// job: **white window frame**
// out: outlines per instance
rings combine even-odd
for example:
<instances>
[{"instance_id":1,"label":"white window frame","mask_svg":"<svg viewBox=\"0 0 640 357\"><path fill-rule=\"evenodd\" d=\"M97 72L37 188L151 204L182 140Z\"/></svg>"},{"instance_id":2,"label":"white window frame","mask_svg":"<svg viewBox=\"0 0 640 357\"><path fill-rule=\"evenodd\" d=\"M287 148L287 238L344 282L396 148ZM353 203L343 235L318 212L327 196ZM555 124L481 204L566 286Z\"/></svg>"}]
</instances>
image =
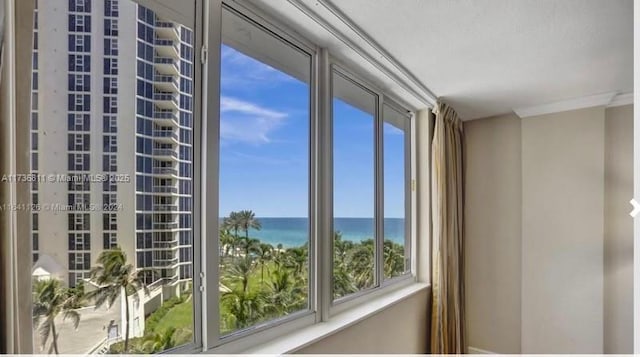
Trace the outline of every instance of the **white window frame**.
<instances>
[{"instance_id":1,"label":"white window frame","mask_svg":"<svg viewBox=\"0 0 640 357\"><path fill-rule=\"evenodd\" d=\"M76 89L84 87L85 83L84 78L85 80L85 75L83 74L74 74L75 83Z\"/></svg>"},{"instance_id":2,"label":"white window frame","mask_svg":"<svg viewBox=\"0 0 640 357\"><path fill-rule=\"evenodd\" d=\"M74 114L74 129L81 131L86 130L84 127L84 114L81 114L78 113ZM77 129L80 128L82 129Z\"/></svg>"},{"instance_id":3,"label":"white window frame","mask_svg":"<svg viewBox=\"0 0 640 357\"><path fill-rule=\"evenodd\" d=\"M84 68L84 55L78 54L76 54L75 57L75 63L76 71L78 71L77 68Z\"/></svg>"},{"instance_id":4,"label":"white window frame","mask_svg":"<svg viewBox=\"0 0 640 357\"><path fill-rule=\"evenodd\" d=\"M331 284L331 259L333 251L329 239L317 243L320 251L312 254L321 254L319 260L314 262L310 256L310 270L317 269L318 280L310 283L310 300L317 298L309 316L294 316L261 324L244 334L239 332L231 339L219 339L217 335L218 324L214 323L208 326L205 349L213 353L232 353L249 349L260 350L258 346L277 337L321 321L328 321L340 313L360 305L367 305L370 299L386 296L394 291L405 291L419 287L409 287L416 282L415 246L414 209L410 209L405 218L411 222L411 257L410 272L395 278L384 280L384 274L380 268L382 276L377 287L363 292L354 294L334 304L332 298L333 290ZM317 50L317 46L302 39L282 32L278 26L268 22L269 16L254 8L250 3L242 1L222 1L225 5L238 11L250 20L288 42L312 50L314 80L321 79L311 85L313 96L320 101L312 104L314 135L312 141L312 150L318 149L314 156L325 156L332 150L331 141L326 139L331 131L330 121L317 119L330 115L330 103L332 99L325 79L330 75L330 64L336 64L348 69L329 56L326 50ZM321 160L310 166L323 168L321 172L310 172L310 176L318 196L316 204L319 210L311 217L311 221L317 220L318 226L314 228L319 236L326 236L329 232L327 221L334 218L327 214L327 207L331 206L332 187L325 184L332 180L331 171L325 168L332 166L331 161ZM217 203L217 171L212 168L217 167L217 159L210 158L219 154L215 139L207 139L215 146L207 148L206 201ZM368 89L379 95L377 125L382 126L381 109L386 97L383 91L349 72L349 77L364 85ZM209 233L206 239L208 251L202 253L209 265L217 266L218 262L215 252L218 246L216 237L209 237L215 233ZM208 232L216 232L217 226L211 227L211 222L217 222L217 204L208 205L208 212L203 212L203 219L208 222L206 228ZM218 307L209 305L206 311L205 321L217 321ZM207 281L207 286L217 286L216 268L204 272L210 277ZM205 134L206 138L217 138L219 128L209 125ZM209 73L216 73L219 79L219 62L217 58L209 63ZM206 300L218 303L218 295L216 291L208 291ZM383 235L378 234L380 253L378 259L383 259ZM414 208L414 194L409 194L406 198L408 208ZM214 38L223 38L217 28L208 35ZM414 173L414 166L410 157L407 170L411 170L410 178ZM414 145L412 132L407 132L411 145ZM376 150L382 151L381 138L376 145ZM210 16L217 19L221 15L214 11ZM209 86L215 88L215 81L209 78ZM219 43L212 43L209 48L219 48ZM217 112L210 110L207 115L215 117ZM378 164L382 167L382 158L379 154ZM378 188L375 195L383 195L382 191ZM383 170L377 169L376 176L380 176ZM396 99L404 108L411 108ZM378 214L379 222L383 220L383 215ZM210 101L211 106L218 104ZM317 287L321 290L313 291Z\"/></svg>"},{"instance_id":5,"label":"white window frame","mask_svg":"<svg viewBox=\"0 0 640 357\"><path fill-rule=\"evenodd\" d=\"M75 27L77 32L78 30L78 28L81 27L82 29L82 31L84 31L85 21L85 16L83 15L76 14L75 17Z\"/></svg>"},{"instance_id":6,"label":"white window frame","mask_svg":"<svg viewBox=\"0 0 640 357\"><path fill-rule=\"evenodd\" d=\"M77 111L84 111L84 96L81 94L78 93L74 94L75 108L73 108ZM77 109L80 107L82 109Z\"/></svg>"},{"instance_id":7,"label":"white window frame","mask_svg":"<svg viewBox=\"0 0 640 357\"><path fill-rule=\"evenodd\" d=\"M84 39L84 35L75 34L75 48L76 52L84 52L84 43L85 43Z\"/></svg>"}]
</instances>

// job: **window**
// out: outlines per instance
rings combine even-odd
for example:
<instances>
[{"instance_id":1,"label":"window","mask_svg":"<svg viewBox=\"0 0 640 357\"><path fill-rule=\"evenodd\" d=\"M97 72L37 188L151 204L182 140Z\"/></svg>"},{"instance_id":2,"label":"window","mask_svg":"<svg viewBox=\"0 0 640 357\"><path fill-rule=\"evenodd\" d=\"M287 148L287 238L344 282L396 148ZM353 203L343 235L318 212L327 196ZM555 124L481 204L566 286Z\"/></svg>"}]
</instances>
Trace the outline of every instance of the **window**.
<instances>
[{"instance_id":1,"label":"window","mask_svg":"<svg viewBox=\"0 0 640 357\"><path fill-rule=\"evenodd\" d=\"M195 24L180 24L172 21L193 16L174 16L170 22L133 0L104 0L93 13L89 7L96 1L68 0L73 13L60 17L42 12L39 27L58 43L68 42L67 53L53 56L51 46L41 46L38 56L56 62L36 70L40 78L52 78L49 72L62 70L62 91L68 90L66 107L52 100L61 90L50 81L33 82L41 101L32 109L32 148L30 152L34 172L42 162L40 174L68 174L68 182L30 191L31 203L59 198L65 211L34 213L31 218L32 259L55 257L60 266L56 278L65 290L93 279L90 272L104 251L121 249L152 293L148 297L140 295L129 301L130 321L124 322L124 301L118 301L105 316L96 316L95 326L81 325L82 332L93 337L81 341L66 329L58 331L60 354L68 353L71 340L87 353L101 343L100 351L122 353L125 328L130 327L129 352L161 353L167 345L144 343L160 336L159 326L168 315L176 329L170 342L180 352L197 352L202 349L236 352L235 345L247 346L320 320L412 280L411 161L411 118L404 107L330 57L321 56L315 45L266 22L233 1L224 1L220 36L210 40L221 48L220 68L209 67L210 79L219 78L220 83L201 82L200 50L195 41L202 38L202 29L190 31ZM220 106L209 105L211 118L219 109L221 119L210 122L212 131L201 132L201 91L211 85L210 95L220 96ZM89 32L92 20L105 35L94 39ZM56 132L68 141L41 140ZM153 62L158 57L172 57L173 65ZM117 75L129 76L133 85L123 85ZM197 289L206 282L206 302ZM38 242L39 222L43 222L43 240ZM207 223L207 237L201 232L203 216ZM157 93L176 98L175 103L160 98ZM207 177L208 190L202 192L202 177ZM42 352L36 335L33 352ZM126 39L127 54L117 52ZM119 1L127 14L119 18ZM67 162L58 158L66 152ZM128 56L134 60L117 61Z\"/></svg>"},{"instance_id":2,"label":"window","mask_svg":"<svg viewBox=\"0 0 640 357\"><path fill-rule=\"evenodd\" d=\"M77 134L68 134L68 151L90 151L90 143L89 134Z\"/></svg>"},{"instance_id":3,"label":"window","mask_svg":"<svg viewBox=\"0 0 640 357\"><path fill-rule=\"evenodd\" d=\"M68 249L71 251L82 251L91 249L90 242L91 244L90 233L69 233L68 238L68 242L69 244Z\"/></svg>"},{"instance_id":4,"label":"window","mask_svg":"<svg viewBox=\"0 0 640 357\"><path fill-rule=\"evenodd\" d=\"M222 293L219 299L219 336L223 337L233 333L248 333L247 329L269 321L311 312L310 287L311 280L310 257L311 235L310 198L310 145L311 115L310 109L311 87L311 55L289 43L280 40L229 11L229 21L241 21L250 33L251 40L244 39L235 31L223 32L221 72L221 132L219 184L219 210L222 223L219 234L220 257L219 282L228 292ZM237 307L237 301L246 301L247 307ZM255 73L268 73L268 77L258 77ZM251 91L243 90L249 84Z\"/></svg>"},{"instance_id":5,"label":"window","mask_svg":"<svg viewBox=\"0 0 640 357\"><path fill-rule=\"evenodd\" d=\"M384 279L390 279L410 272L410 232L411 228L410 215L411 160L410 145L410 116L398 106L385 103L383 107L383 177L383 186L384 194L383 205L384 215L383 228L384 238L383 249Z\"/></svg>"},{"instance_id":6,"label":"window","mask_svg":"<svg viewBox=\"0 0 640 357\"><path fill-rule=\"evenodd\" d=\"M117 233L113 232L106 232L104 233L103 234L103 249L113 249L117 247Z\"/></svg>"},{"instance_id":7,"label":"window","mask_svg":"<svg viewBox=\"0 0 640 357\"><path fill-rule=\"evenodd\" d=\"M90 167L89 162L90 164L89 154L80 154L72 153L68 155L68 171L87 171Z\"/></svg>"},{"instance_id":8,"label":"window","mask_svg":"<svg viewBox=\"0 0 640 357\"><path fill-rule=\"evenodd\" d=\"M376 187L375 183L376 159L376 116L378 96L350 79L335 69L332 72L332 84L333 98L332 102L333 144L333 227L334 236L333 243L333 293L334 299L374 287L378 284L374 268L378 251L376 242L378 235L376 224Z\"/></svg>"},{"instance_id":9,"label":"window","mask_svg":"<svg viewBox=\"0 0 640 357\"><path fill-rule=\"evenodd\" d=\"M70 54L69 57L69 71L80 72L90 72L90 55Z\"/></svg>"},{"instance_id":10,"label":"window","mask_svg":"<svg viewBox=\"0 0 640 357\"><path fill-rule=\"evenodd\" d=\"M117 152L117 136L115 135L104 135L103 138L103 151L106 152Z\"/></svg>"},{"instance_id":11,"label":"window","mask_svg":"<svg viewBox=\"0 0 640 357\"><path fill-rule=\"evenodd\" d=\"M103 214L103 230L117 230L117 217L116 213L107 213Z\"/></svg>"}]
</instances>

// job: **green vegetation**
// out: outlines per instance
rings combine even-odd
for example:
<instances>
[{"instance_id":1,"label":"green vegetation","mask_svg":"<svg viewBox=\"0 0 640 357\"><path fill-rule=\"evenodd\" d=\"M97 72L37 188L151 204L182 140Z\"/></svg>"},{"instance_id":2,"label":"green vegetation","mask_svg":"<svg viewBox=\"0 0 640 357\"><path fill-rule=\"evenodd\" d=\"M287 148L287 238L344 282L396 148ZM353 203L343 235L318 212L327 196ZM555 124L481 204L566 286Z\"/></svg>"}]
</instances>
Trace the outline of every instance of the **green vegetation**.
<instances>
[{"instance_id":1,"label":"green vegetation","mask_svg":"<svg viewBox=\"0 0 640 357\"><path fill-rule=\"evenodd\" d=\"M303 246L284 248L280 243L276 247L249 236L249 229L261 230L261 225L252 211L231 212L223 221L220 233L220 333L225 334L305 309L308 305L309 259L309 248L307 242ZM155 311L146 317L144 336L130 339L128 327L130 323L129 301L131 296L141 291L150 294L143 279L148 270L134 268L120 248L101 252L91 272L91 281L97 286L96 290L86 293L84 285L80 284L74 288L64 288L59 280L36 281L33 286L34 302L33 318L44 347L51 336L50 352L58 353L57 341L58 337L53 319L60 314L72 320L77 328L80 316L76 309L83 306L90 300L98 307L106 303L109 307L120 297L124 297L125 313L124 340L110 346L109 353L156 353L193 341L193 302L190 288L179 296L168 299ZM343 240L340 232L334 232L333 297L338 298L374 286L374 241L369 239L358 242ZM397 276L405 271L404 246L385 239L383 248L384 272L385 279Z\"/></svg>"},{"instance_id":2,"label":"green vegetation","mask_svg":"<svg viewBox=\"0 0 640 357\"><path fill-rule=\"evenodd\" d=\"M178 297L174 297L165 301L162 306L148 316L145 321L145 332L143 337L130 339L129 353L139 353L146 354L159 352L188 343L193 340L193 304L190 291ZM115 354L124 353L124 342L119 342L110 346L109 353Z\"/></svg>"},{"instance_id":3,"label":"green vegetation","mask_svg":"<svg viewBox=\"0 0 640 357\"><path fill-rule=\"evenodd\" d=\"M299 247L283 248L281 244L276 247L249 236L249 229L260 230L261 225L252 211L230 212L229 217L224 218L220 235L221 252L220 277L221 286L228 288L221 292L220 307L221 333L224 334L304 309L308 303L308 244ZM334 232L334 299L374 286L374 243L372 239L356 242L342 240L341 232ZM405 271L404 262L404 246L390 241L384 241L384 271L387 278L400 275Z\"/></svg>"},{"instance_id":4,"label":"green vegetation","mask_svg":"<svg viewBox=\"0 0 640 357\"><path fill-rule=\"evenodd\" d=\"M56 279L49 280L35 281L33 285L33 326L36 327L41 340L41 347L43 350L50 336L52 340L48 353L54 352L55 354L59 354L57 341L59 336L56 330L55 319L59 314L63 314L63 319L71 319L76 329L80 320L80 314L74 309L81 304L81 298L75 290L63 287L60 281Z\"/></svg>"},{"instance_id":5,"label":"green vegetation","mask_svg":"<svg viewBox=\"0 0 640 357\"><path fill-rule=\"evenodd\" d=\"M127 259L125 254L118 246L117 248L103 251L99 256L97 260L97 265L91 269L90 275L92 281L96 283L97 289L87 294L88 298L95 299L95 303L96 309L106 303L108 307L112 306L116 299L122 295L124 297L125 313L125 321L126 325L124 327L125 335L123 352L128 353L130 320L129 297L143 289L148 296L149 292L144 281L144 275L145 271L137 269L131 264L127 263Z\"/></svg>"}]
</instances>

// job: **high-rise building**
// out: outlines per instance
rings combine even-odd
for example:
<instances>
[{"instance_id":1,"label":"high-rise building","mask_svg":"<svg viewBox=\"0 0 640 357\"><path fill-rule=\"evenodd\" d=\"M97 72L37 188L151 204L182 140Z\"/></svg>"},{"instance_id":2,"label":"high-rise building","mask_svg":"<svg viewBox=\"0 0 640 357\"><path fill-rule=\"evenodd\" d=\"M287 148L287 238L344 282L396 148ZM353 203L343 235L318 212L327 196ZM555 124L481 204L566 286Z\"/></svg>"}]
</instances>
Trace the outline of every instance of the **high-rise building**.
<instances>
[{"instance_id":1,"label":"high-rise building","mask_svg":"<svg viewBox=\"0 0 640 357\"><path fill-rule=\"evenodd\" d=\"M147 284L162 280L165 286L176 286L192 278L192 208L193 32L180 24L162 19L149 9L130 1L110 0L39 0L34 20L33 103L31 119L31 152L32 172L45 178L32 184L32 201L41 208L32 215L34 265L73 286L87 277L101 251L120 246L137 268L149 268Z\"/></svg>"}]
</instances>

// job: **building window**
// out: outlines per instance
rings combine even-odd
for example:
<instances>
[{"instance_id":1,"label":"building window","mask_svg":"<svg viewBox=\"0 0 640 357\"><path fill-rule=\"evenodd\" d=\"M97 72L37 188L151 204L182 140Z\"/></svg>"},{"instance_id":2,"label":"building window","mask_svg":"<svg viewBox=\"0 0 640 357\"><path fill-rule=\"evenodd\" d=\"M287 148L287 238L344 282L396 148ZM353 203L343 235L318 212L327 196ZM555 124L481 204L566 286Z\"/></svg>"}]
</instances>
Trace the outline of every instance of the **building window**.
<instances>
[{"instance_id":1,"label":"building window","mask_svg":"<svg viewBox=\"0 0 640 357\"><path fill-rule=\"evenodd\" d=\"M89 134L82 134L74 133L72 134L68 134L68 151L90 151L90 138Z\"/></svg>"},{"instance_id":2,"label":"building window","mask_svg":"<svg viewBox=\"0 0 640 357\"><path fill-rule=\"evenodd\" d=\"M117 152L117 136L115 135L104 135L103 138L103 152L108 153L106 152L112 153Z\"/></svg>"},{"instance_id":3,"label":"building window","mask_svg":"<svg viewBox=\"0 0 640 357\"><path fill-rule=\"evenodd\" d=\"M113 172L117 171L117 156L113 154L107 154L103 155L103 171L108 172Z\"/></svg>"},{"instance_id":4,"label":"building window","mask_svg":"<svg viewBox=\"0 0 640 357\"><path fill-rule=\"evenodd\" d=\"M113 249L117 247L117 233L115 232L106 232L104 233L103 234L103 249Z\"/></svg>"},{"instance_id":5,"label":"building window","mask_svg":"<svg viewBox=\"0 0 640 357\"><path fill-rule=\"evenodd\" d=\"M68 156L68 171L88 171L90 167L89 162L90 164L90 154L81 154L70 153Z\"/></svg>"},{"instance_id":6,"label":"building window","mask_svg":"<svg viewBox=\"0 0 640 357\"><path fill-rule=\"evenodd\" d=\"M117 230L117 214L115 213L107 213L103 214L103 230Z\"/></svg>"},{"instance_id":7,"label":"building window","mask_svg":"<svg viewBox=\"0 0 640 357\"><path fill-rule=\"evenodd\" d=\"M71 251L86 251L91 249L90 242L91 244L90 233L69 233L68 238L68 249Z\"/></svg>"},{"instance_id":8,"label":"building window","mask_svg":"<svg viewBox=\"0 0 640 357\"><path fill-rule=\"evenodd\" d=\"M90 270L91 261L90 258L90 253L69 253L69 270Z\"/></svg>"}]
</instances>

